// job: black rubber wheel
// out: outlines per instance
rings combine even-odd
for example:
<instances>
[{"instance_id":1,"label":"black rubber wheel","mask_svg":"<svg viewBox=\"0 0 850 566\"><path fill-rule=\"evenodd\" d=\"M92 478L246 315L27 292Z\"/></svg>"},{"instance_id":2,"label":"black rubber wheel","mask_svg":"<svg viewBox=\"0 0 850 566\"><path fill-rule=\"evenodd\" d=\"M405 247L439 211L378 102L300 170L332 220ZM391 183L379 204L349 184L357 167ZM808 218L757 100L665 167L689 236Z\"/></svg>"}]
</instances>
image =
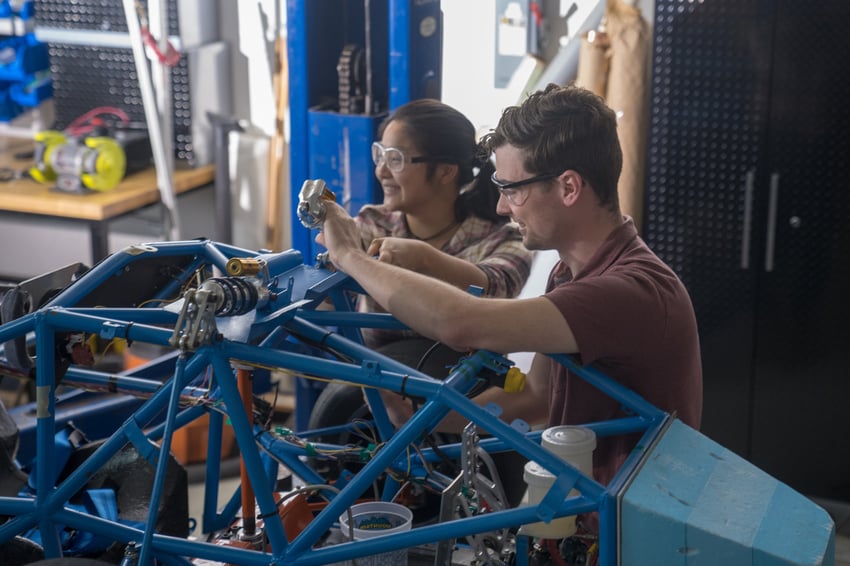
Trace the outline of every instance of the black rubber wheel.
<instances>
[{"instance_id":1,"label":"black rubber wheel","mask_svg":"<svg viewBox=\"0 0 850 566\"><path fill-rule=\"evenodd\" d=\"M363 392L361 387L343 383L330 383L321 391L311 411L308 423L309 430L340 426L358 419L371 420L372 416L363 396ZM420 368L422 372L441 379L447 376L462 354L432 340L421 338L412 338L391 343L375 350L380 353L414 369ZM362 468L363 464L356 462L333 462L311 458L311 466L319 473L329 479L335 479L344 468L354 472ZM337 434L312 437L312 441L343 445L350 444L367 446L366 440L360 436L349 431L344 431Z\"/></svg>"},{"instance_id":2,"label":"black rubber wheel","mask_svg":"<svg viewBox=\"0 0 850 566\"><path fill-rule=\"evenodd\" d=\"M44 552L42 547L33 541L19 536L17 536L0 545L0 557L4 566L23 566L44 558Z\"/></svg>"},{"instance_id":3,"label":"black rubber wheel","mask_svg":"<svg viewBox=\"0 0 850 566\"><path fill-rule=\"evenodd\" d=\"M312 409L308 423L308 428L312 430L317 429L342 425L356 419L371 419L371 414L366 404L360 387L342 383L329 383L320 393ZM320 437L319 441L345 444L351 441L351 433L343 432L337 435Z\"/></svg>"},{"instance_id":4,"label":"black rubber wheel","mask_svg":"<svg viewBox=\"0 0 850 566\"><path fill-rule=\"evenodd\" d=\"M344 383L330 383L319 394L313 407L307 424L310 430L342 425L356 419L371 419L371 414L363 397L362 388ZM436 345L432 340L415 338L394 342L377 349L378 352L414 369L421 366L421 371L436 378L441 379L447 376L451 367L457 362L461 354L441 344ZM343 433L334 438L322 437L320 441L343 444L350 442L350 433Z\"/></svg>"}]
</instances>

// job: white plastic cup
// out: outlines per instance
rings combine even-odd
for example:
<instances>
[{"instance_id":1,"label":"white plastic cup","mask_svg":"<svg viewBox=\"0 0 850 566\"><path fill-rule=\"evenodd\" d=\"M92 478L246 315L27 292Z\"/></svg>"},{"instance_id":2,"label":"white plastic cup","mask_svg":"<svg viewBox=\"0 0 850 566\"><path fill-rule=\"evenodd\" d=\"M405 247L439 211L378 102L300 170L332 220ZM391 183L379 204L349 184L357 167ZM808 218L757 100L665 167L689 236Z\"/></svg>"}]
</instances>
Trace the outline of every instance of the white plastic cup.
<instances>
[{"instance_id":1,"label":"white plastic cup","mask_svg":"<svg viewBox=\"0 0 850 566\"><path fill-rule=\"evenodd\" d=\"M591 478L593 474L593 463L592 458L596 445L596 435L591 429L585 427L564 425L546 429L541 436L541 445L557 455L563 460L570 463Z\"/></svg>"},{"instance_id":2,"label":"white plastic cup","mask_svg":"<svg viewBox=\"0 0 850 566\"><path fill-rule=\"evenodd\" d=\"M591 429L575 426L560 426L547 429L542 434L541 445L581 471L585 475L592 477L593 466L592 455L596 445L595 433ZM553 484L556 477L537 462L530 461L525 464L523 478L529 487L523 499L523 504L532 505L540 503ZM567 516L554 519L548 523L540 522L523 525L518 534L537 537L558 539L570 536L576 532L575 516ZM580 494L573 488L568 495L572 496Z\"/></svg>"},{"instance_id":3,"label":"white plastic cup","mask_svg":"<svg viewBox=\"0 0 850 566\"><path fill-rule=\"evenodd\" d=\"M352 524L349 520L349 513L343 513L339 518L340 529L343 536L350 540L352 534L355 541L363 540L389 534L395 534L411 530L413 514L410 509L402 505L391 502L366 502L353 505L351 509ZM389 552L358 558L357 562L358 566L399 566L407 564L407 549L400 549Z\"/></svg>"}]
</instances>

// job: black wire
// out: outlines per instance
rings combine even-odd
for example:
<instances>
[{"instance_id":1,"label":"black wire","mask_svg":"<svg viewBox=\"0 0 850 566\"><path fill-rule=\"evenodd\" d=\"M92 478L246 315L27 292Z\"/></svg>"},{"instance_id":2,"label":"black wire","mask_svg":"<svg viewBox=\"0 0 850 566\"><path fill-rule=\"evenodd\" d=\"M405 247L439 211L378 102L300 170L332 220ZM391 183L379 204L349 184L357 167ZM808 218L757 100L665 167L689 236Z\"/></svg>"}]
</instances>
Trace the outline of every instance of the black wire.
<instances>
[{"instance_id":1,"label":"black wire","mask_svg":"<svg viewBox=\"0 0 850 566\"><path fill-rule=\"evenodd\" d=\"M451 459L440 449L436 439L436 433L433 432L425 436L424 441L449 469L451 474L456 474L458 470L456 463ZM439 341L435 341L421 357L415 369L421 371L428 358L443 344ZM419 404L415 398L411 398L411 403L415 413L419 408Z\"/></svg>"},{"instance_id":2,"label":"black wire","mask_svg":"<svg viewBox=\"0 0 850 566\"><path fill-rule=\"evenodd\" d=\"M417 364L416 369L420 371L429 357L433 354L442 343L440 341L436 341L432 346L431 345L422 356Z\"/></svg>"}]
</instances>

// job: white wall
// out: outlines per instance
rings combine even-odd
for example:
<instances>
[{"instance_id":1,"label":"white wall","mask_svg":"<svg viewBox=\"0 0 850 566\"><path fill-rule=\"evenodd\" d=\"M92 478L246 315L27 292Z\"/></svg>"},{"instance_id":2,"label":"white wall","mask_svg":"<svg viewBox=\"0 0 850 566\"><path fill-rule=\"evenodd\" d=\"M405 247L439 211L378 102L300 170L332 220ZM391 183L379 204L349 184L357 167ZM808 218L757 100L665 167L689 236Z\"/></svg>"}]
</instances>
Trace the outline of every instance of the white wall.
<instances>
[{"instance_id":1,"label":"white wall","mask_svg":"<svg viewBox=\"0 0 850 566\"><path fill-rule=\"evenodd\" d=\"M234 116L242 121L244 132L232 132L230 139L230 177L232 196L233 234L234 244L251 249L259 249L265 246L265 229L268 194L269 146L270 138L275 129L276 102L274 97L272 71L276 37L286 37L285 13L286 9L284 0L261 0L245 1L219 0L221 15L221 35L231 46L232 80ZM275 248L289 249L289 221L285 214L289 207L283 206L280 213L284 236ZM288 176L286 168L288 148L284 148L284 165L283 202L288 202Z\"/></svg>"},{"instance_id":2,"label":"white wall","mask_svg":"<svg viewBox=\"0 0 850 566\"><path fill-rule=\"evenodd\" d=\"M444 23L443 100L466 114L482 134L495 125L503 109L522 100L530 87L535 86L540 75L547 76L546 64L535 69L530 62L519 69L511 84L504 88L494 88L496 37L495 25L496 11L496 0L441 0ZM576 48L584 31L595 28L598 14L604 11L606 0L543 0L544 9L549 22L544 26L548 38L542 54L548 63L561 49ZM632 0L651 24L655 0ZM577 6L574 12L569 11L573 3Z\"/></svg>"}]
</instances>

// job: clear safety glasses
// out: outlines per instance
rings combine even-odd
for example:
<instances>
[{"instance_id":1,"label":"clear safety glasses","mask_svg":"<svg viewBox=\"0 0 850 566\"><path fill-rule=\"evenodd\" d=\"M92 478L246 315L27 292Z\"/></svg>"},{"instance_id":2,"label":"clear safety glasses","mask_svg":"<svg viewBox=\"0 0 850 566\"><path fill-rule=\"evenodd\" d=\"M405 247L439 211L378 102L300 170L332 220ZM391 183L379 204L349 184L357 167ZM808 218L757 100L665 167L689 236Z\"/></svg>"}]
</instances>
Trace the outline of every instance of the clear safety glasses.
<instances>
[{"instance_id":1,"label":"clear safety glasses","mask_svg":"<svg viewBox=\"0 0 850 566\"><path fill-rule=\"evenodd\" d=\"M377 169L385 164L392 173L399 173L403 171L406 163L412 164L426 162L451 162L451 160L445 157L441 157L415 156L406 158L404 154L400 149L392 147L384 147L380 142L374 142L371 147L373 163Z\"/></svg>"},{"instance_id":2,"label":"clear safety glasses","mask_svg":"<svg viewBox=\"0 0 850 566\"><path fill-rule=\"evenodd\" d=\"M497 178L495 170L491 176L492 183L497 186L500 192L509 202L515 206L521 206L528 200L529 191L520 189L529 189L532 184L552 179L561 175L563 173L550 173L538 175L527 179L513 182L504 181Z\"/></svg>"}]
</instances>

